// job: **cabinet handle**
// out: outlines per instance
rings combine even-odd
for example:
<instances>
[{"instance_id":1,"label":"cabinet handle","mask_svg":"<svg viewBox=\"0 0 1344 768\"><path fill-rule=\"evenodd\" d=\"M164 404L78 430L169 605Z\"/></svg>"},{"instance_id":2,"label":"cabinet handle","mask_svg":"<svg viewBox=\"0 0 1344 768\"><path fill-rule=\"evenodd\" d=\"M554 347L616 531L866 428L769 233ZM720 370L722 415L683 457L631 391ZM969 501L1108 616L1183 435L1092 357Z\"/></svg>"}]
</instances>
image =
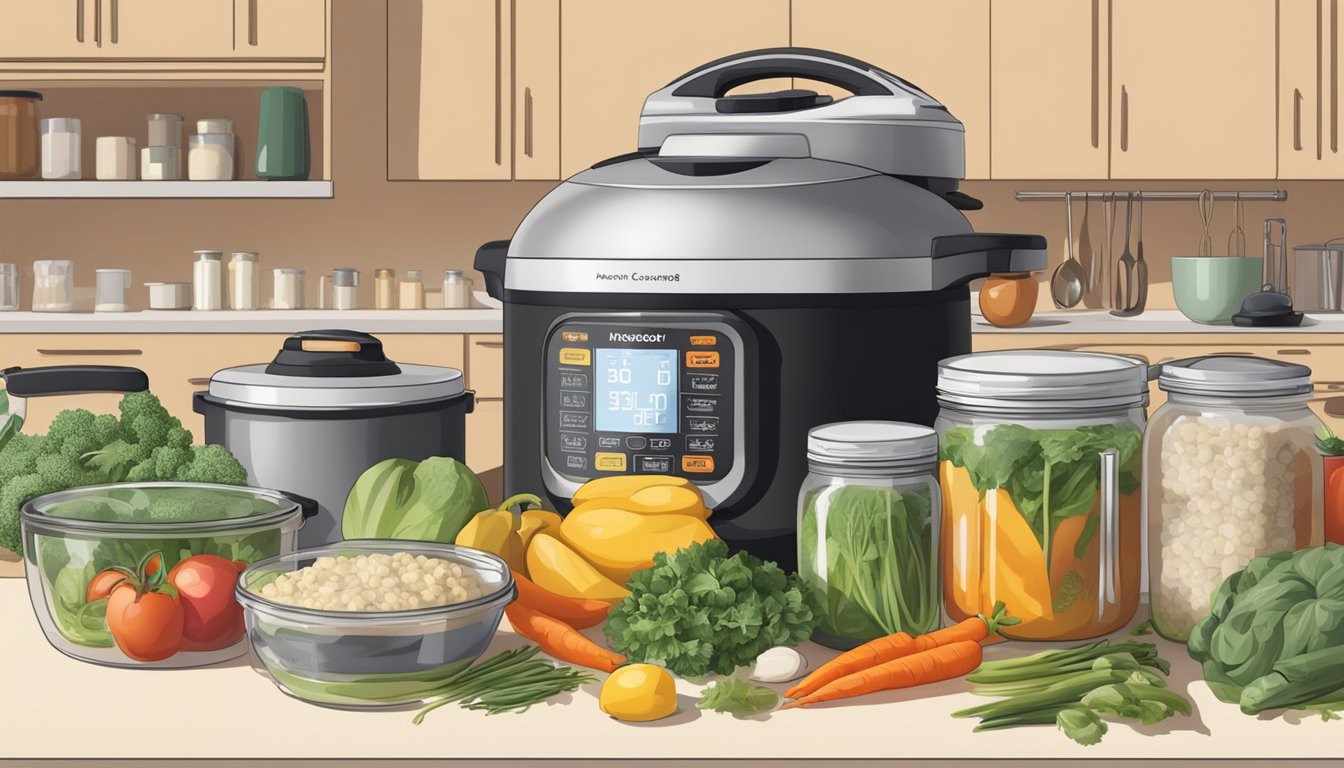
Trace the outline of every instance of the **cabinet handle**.
<instances>
[{"instance_id":1,"label":"cabinet handle","mask_svg":"<svg viewBox=\"0 0 1344 768\"><path fill-rule=\"evenodd\" d=\"M496 165L502 165L502 98L501 94L502 82L502 31L502 5L501 0L495 0L495 34L494 105L494 161Z\"/></svg>"},{"instance_id":2,"label":"cabinet handle","mask_svg":"<svg viewBox=\"0 0 1344 768\"><path fill-rule=\"evenodd\" d=\"M111 43L115 45L119 42L119 0L110 0L111 6L110 39Z\"/></svg>"},{"instance_id":3,"label":"cabinet handle","mask_svg":"<svg viewBox=\"0 0 1344 768\"><path fill-rule=\"evenodd\" d=\"M1301 151L1303 147L1301 141L1301 108L1303 97L1300 90L1295 88L1294 90L1293 113L1293 147L1294 151Z\"/></svg>"},{"instance_id":4,"label":"cabinet handle","mask_svg":"<svg viewBox=\"0 0 1344 768\"><path fill-rule=\"evenodd\" d=\"M1276 354L1288 356L1307 356L1311 355L1311 350L1304 348L1289 348L1287 349L1282 349L1276 350Z\"/></svg>"},{"instance_id":5,"label":"cabinet handle","mask_svg":"<svg viewBox=\"0 0 1344 768\"><path fill-rule=\"evenodd\" d=\"M1323 31L1323 8L1324 0L1316 0L1316 20L1315 35L1316 57L1315 61L1316 67L1315 73L1316 77L1316 159L1320 160L1322 156L1323 110L1323 86L1321 72L1323 61L1322 39Z\"/></svg>"},{"instance_id":6,"label":"cabinet handle","mask_svg":"<svg viewBox=\"0 0 1344 768\"><path fill-rule=\"evenodd\" d=\"M102 0L95 0L95 42L98 47L101 47L102 15Z\"/></svg>"},{"instance_id":7,"label":"cabinet handle","mask_svg":"<svg viewBox=\"0 0 1344 768\"><path fill-rule=\"evenodd\" d=\"M492 349L501 349L505 346L503 341L475 341L474 344L481 347Z\"/></svg>"},{"instance_id":8,"label":"cabinet handle","mask_svg":"<svg viewBox=\"0 0 1344 768\"><path fill-rule=\"evenodd\" d=\"M525 87L524 92L524 152L525 156L531 158L533 155L533 99L530 87Z\"/></svg>"},{"instance_id":9,"label":"cabinet handle","mask_svg":"<svg viewBox=\"0 0 1344 768\"><path fill-rule=\"evenodd\" d=\"M1100 96L1099 36L1099 6L1100 0L1092 0L1091 17L1091 133L1091 146L1095 149L1099 148Z\"/></svg>"},{"instance_id":10,"label":"cabinet handle","mask_svg":"<svg viewBox=\"0 0 1344 768\"><path fill-rule=\"evenodd\" d=\"M81 44L85 42L84 25L85 27L85 4L86 0L75 0L76 9L75 20L76 29L75 34L76 41Z\"/></svg>"},{"instance_id":11,"label":"cabinet handle","mask_svg":"<svg viewBox=\"0 0 1344 768\"><path fill-rule=\"evenodd\" d=\"M211 381L211 377L194 377L186 379L191 386L205 386L209 385Z\"/></svg>"},{"instance_id":12,"label":"cabinet handle","mask_svg":"<svg viewBox=\"0 0 1344 768\"><path fill-rule=\"evenodd\" d=\"M503 402L504 398L501 396L493 396L491 397L475 397L475 403ZM1344 400L1344 397L1339 399Z\"/></svg>"},{"instance_id":13,"label":"cabinet handle","mask_svg":"<svg viewBox=\"0 0 1344 768\"><path fill-rule=\"evenodd\" d=\"M1330 145L1332 153L1338 153L1339 91L1338 75L1339 67L1338 42L1338 0L1331 0L1330 19L1330 112Z\"/></svg>"},{"instance_id":14,"label":"cabinet handle","mask_svg":"<svg viewBox=\"0 0 1344 768\"><path fill-rule=\"evenodd\" d=\"M254 47L258 45L258 4L257 0L248 0L248 41L249 45Z\"/></svg>"},{"instance_id":15,"label":"cabinet handle","mask_svg":"<svg viewBox=\"0 0 1344 768\"><path fill-rule=\"evenodd\" d=\"M44 349L40 348L35 351L41 356L136 356L144 353L139 349Z\"/></svg>"},{"instance_id":16,"label":"cabinet handle","mask_svg":"<svg viewBox=\"0 0 1344 768\"><path fill-rule=\"evenodd\" d=\"M1122 152L1128 152L1129 136L1129 109L1128 96L1126 87L1123 84L1121 89L1120 144L1120 148Z\"/></svg>"}]
</instances>

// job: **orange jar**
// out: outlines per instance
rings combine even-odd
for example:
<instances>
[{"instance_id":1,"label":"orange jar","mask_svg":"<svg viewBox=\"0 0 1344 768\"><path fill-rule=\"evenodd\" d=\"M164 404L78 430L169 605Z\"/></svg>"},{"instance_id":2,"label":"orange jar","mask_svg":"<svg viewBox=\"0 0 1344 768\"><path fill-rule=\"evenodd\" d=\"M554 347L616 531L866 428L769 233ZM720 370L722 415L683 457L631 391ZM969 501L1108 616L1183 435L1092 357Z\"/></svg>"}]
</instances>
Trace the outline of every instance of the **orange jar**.
<instances>
[{"instance_id":1,"label":"orange jar","mask_svg":"<svg viewBox=\"0 0 1344 768\"><path fill-rule=\"evenodd\" d=\"M39 165L38 102L42 100L42 95L36 91L0 90L0 179L30 179L38 177Z\"/></svg>"},{"instance_id":2,"label":"orange jar","mask_svg":"<svg viewBox=\"0 0 1344 768\"><path fill-rule=\"evenodd\" d=\"M1140 597L1142 441L1148 393L1145 365L1131 358L1093 353L1025 350L974 354L941 360L938 373L940 486L942 495L941 555L945 612L956 622L977 614L990 615L998 601L1021 623L1001 630L1011 639L1057 641L1094 638L1122 628L1134 617Z\"/></svg>"}]
</instances>

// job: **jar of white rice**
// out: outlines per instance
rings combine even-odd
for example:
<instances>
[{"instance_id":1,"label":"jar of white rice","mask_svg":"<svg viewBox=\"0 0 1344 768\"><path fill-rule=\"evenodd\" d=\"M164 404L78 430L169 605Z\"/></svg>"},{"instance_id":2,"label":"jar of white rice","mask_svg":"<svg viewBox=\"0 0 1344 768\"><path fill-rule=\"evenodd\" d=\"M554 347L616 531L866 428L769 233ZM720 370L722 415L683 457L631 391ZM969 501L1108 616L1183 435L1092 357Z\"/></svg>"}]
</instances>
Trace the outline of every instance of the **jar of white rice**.
<instances>
[{"instance_id":1,"label":"jar of white rice","mask_svg":"<svg viewBox=\"0 0 1344 768\"><path fill-rule=\"evenodd\" d=\"M1184 643L1196 622L1209 614L1212 592L1229 576L1245 567L1254 557L1321 544L1323 539L1322 462L1314 446L1314 433L1322 424L1307 406L1312 390L1309 367L1256 357L1224 355L1186 359L1162 364L1158 386L1168 393L1168 400L1152 417L1145 433L1143 470L1145 494L1144 513L1148 522L1150 598L1153 626L1160 635Z\"/></svg>"}]
</instances>

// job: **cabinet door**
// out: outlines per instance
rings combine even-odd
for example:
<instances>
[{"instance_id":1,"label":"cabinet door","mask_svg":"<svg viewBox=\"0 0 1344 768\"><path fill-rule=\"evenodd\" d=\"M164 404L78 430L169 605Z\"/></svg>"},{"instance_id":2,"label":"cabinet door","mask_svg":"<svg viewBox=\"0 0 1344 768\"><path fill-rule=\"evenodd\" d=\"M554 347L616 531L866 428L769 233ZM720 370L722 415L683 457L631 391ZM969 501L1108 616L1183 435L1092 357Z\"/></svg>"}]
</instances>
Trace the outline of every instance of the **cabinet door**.
<instances>
[{"instance_id":1,"label":"cabinet door","mask_svg":"<svg viewBox=\"0 0 1344 768\"><path fill-rule=\"evenodd\" d=\"M1340 152L1340 94L1341 66L1339 48L1341 23L1338 0L1279 0L1279 114L1278 176L1287 179L1344 178L1344 156Z\"/></svg>"},{"instance_id":2,"label":"cabinet door","mask_svg":"<svg viewBox=\"0 0 1344 768\"><path fill-rule=\"evenodd\" d=\"M552 180L560 178L560 0L530 0L515 7L517 12L514 22L514 57L515 71L513 100L514 148L514 178L521 180Z\"/></svg>"},{"instance_id":3,"label":"cabinet door","mask_svg":"<svg viewBox=\"0 0 1344 768\"><path fill-rule=\"evenodd\" d=\"M231 57L233 47L233 0L193 0L187 3L180 0L101 0L102 13L96 35L99 41L99 56L103 58L148 59L194 59Z\"/></svg>"},{"instance_id":4,"label":"cabinet door","mask_svg":"<svg viewBox=\"0 0 1344 768\"><path fill-rule=\"evenodd\" d=\"M0 0L0 60L33 59L71 59L97 56L97 51L94 36L94 0Z\"/></svg>"},{"instance_id":5,"label":"cabinet door","mask_svg":"<svg viewBox=\"0 0 1344 768\"><path fill-rule=\"evenodd\" d=\"M321 60L326 54L326 0L234 0L234 28L233 42L235 55L244 58Z\"/></svg>"},{"instance_id":6,"label":"cabinet door","mask_svg":"<svg viewBox=\"0 0 1344 768\"><path fill-rule=\"evenodd\" d=\"M990 29L991 111L991 177L998 179L1106 179L1109 174L1109 0L992 0Z\"/></svg>"},{"instance_id":7,"label":"cabinet door","mask_svg":"<svg viewBox=\"0 0 1344 768\"><path fill-rule=\"evenodd\" d=\"M507 0L399 0L388 3L388 106L389 178L395 180L509 180L512 175L511 119L510 98L511 63L507 43L511 31L510 4Z\"/></svg>"},{"instance_id":8,"label":"cabinet door","mask_svg":"<svg viewBox=\"0 0 1344 768\"><path fill-rule=\"evenodd\" d=\"M889 0L880 4L864 0L792 0L792 45L824 49L853 56L908 80L945 105L966 126L965 143L966 179L989 179L990 137L990 37L989 0L946 0L934 4L923 0ZM840 98L850 94L842 89L808 80L805 87ZM892 30L910 30L914 33L892 34Z\"/></svg>"},{"instance_id":9,"label":"cabinet door","mask_svg":"<svg viewBox=\"0 0 1344 768\"><path fill-rule=\"evenodd\" d=\"M726 55L761 48L789 45L789 0L683 0L675 3L651 0L587 0L564 3L561 9L561 175L568 176L606 158L636 150L639 117L646 96L692 69ZM765 81L744 87L739 92L767 90L780 87L780 83Z\"/></svg>"},{"instance_id":10,"label":"cabinet door","mask_svg":"<svg viewBox=\"0 0 1344 768\"><path fill-rule=\"evenodd\" d=\"M1113 4L1112 38L1113 46L1111 176L1118 179L1269 179L1277 176L1275 22L1275 0L1126 0Z\"/></svg>"}]
</instances>

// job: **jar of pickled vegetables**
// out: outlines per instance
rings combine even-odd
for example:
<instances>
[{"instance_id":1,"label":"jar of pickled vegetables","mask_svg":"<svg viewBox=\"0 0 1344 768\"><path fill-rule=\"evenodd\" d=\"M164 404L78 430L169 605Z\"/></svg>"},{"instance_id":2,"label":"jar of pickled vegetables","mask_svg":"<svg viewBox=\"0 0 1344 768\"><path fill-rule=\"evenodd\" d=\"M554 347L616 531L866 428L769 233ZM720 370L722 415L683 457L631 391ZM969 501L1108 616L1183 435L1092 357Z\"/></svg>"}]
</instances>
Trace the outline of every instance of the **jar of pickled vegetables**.
<instances>
[{"instance_id":1,"label":"jar of pickled vegetables","mask_svg":"<svg viewBox=\"0 0 1344 768\"><path fill-rule=\"evenodd\" d=\"M1096 637L1123 627L1134 615L1140 598L1142 441L1148 393L1146 365L1132 358L1094 353L1026 350L972 354L940 361L938 379L939 482L943 501L941 535L944 608L954 622L979 614L989 615L1000 600L1020 624L1002 629L1005 636L1016 639L1055 641Z\"/></svg>"},{"instance_id":2,"label":"jar of pickled vegetables","mask_svg":"<svg viewBox=\"0 0 1344 768\"><path fill-rule=\"evenodd\" d=\"M832 423L811 429L807 438L809 471L799 495L798 570L801 583L812 597L819 616L812 640L833 648L848 649L877 638L902 631L915 636L939 627L937 536L939 498L936 485L937 435L929 427L886 421Z\"/></svg>"},{"instance_id":3,"label":"jar of pickled vegetables","mask_svg":"<svg viewBox=\"0 0 1344 768\"><path fill-rule=\"evenodd\" d=\"M1168 393L1168 400L1153 416L1144 445L1145 509L1149 525L1149 592L1154 630L1168 639L1185 643L1196 623L1210 614L1212 594L1227 577L1246 567L1252 558L1321 544L1323 540L1322 462L1313 439L1322 424L1307 406L1312 392L1309 367L1257 357L1224 355L1186 359L1163 364L1157 385Z\"/></svg>"}]
</instances>

